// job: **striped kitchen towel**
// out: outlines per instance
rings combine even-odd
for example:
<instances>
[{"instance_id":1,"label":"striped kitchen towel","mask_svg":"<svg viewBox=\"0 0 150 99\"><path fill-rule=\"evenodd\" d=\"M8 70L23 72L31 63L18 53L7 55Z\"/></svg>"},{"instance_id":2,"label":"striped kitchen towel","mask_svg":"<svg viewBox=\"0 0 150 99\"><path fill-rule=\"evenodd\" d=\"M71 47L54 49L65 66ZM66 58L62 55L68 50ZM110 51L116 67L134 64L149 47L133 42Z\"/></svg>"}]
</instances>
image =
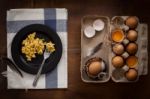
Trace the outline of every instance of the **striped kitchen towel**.
<instances>
[{"instance_id":1,"label":"striped kitchen towel","mask_svg":"<svg viewBox=\"0 0 150 99\"><path fill-rule=\"evenodd\" d=\"M59 63L58 64L57 68L55 68L52 72L45 74L41 75L41 76L38 83L36 87L33 87L32 84L35 77L35 75L29 74L23 71L22 72L24 76L24 78L19 77L19 76L8 67L7 68L8 90L9 89L42 89L61 88L67 88L68 84L67 60L67 19L68 17L67 13L67 9L63 8L47 8L43 9L12 9L8 11L7 12L7 56L12 59L11 54L11 44L14 37L19 30L28 25L33 24L44 24L48 26L58 33L58 34L61 39L63 47L63 50L62 57Z\"/></svg>"}]
</instances>

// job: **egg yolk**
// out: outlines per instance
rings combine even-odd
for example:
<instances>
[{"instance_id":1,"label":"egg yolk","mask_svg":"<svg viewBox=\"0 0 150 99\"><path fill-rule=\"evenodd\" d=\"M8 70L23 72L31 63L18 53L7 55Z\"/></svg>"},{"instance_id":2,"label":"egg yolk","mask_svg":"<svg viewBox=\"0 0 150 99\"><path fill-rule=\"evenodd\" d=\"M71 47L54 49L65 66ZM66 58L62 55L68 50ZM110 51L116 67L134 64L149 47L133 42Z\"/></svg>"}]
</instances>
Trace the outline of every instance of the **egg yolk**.
<instances>
[{"instance_id":1,"label":"egg yolk","mask_svg":"<svg viewBox=\"0 0 150 99\"><path fill-rule=\"evenodd\" d=\"M130 68L134 68L137 63L138 63L138 58L134 56L130 56L127 60L127 64Z\"/></svg>"},{"instance_id":2,"label":"egg yolk","mask_svg":"<svg viewBox=\"0 0 150 99\"><path fill-rule=\"evenodd\" d=\"M124 33L123 35L122 31L118 30L119 31L112 32L112 40L116 42L120 42L124 37Z\"/></svg>"}]
</instances>

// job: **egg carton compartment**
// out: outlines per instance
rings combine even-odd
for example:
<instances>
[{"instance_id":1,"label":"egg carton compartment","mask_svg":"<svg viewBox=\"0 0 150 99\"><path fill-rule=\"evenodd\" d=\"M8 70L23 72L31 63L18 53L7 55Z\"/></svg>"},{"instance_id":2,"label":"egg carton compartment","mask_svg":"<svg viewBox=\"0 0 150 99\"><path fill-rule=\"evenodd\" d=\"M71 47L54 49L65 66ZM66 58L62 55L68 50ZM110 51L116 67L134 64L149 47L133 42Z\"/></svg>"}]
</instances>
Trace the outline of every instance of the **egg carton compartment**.
<instances>
[{"instance_id":1,"label":"egg carton compartment","mask_svg":"<svg viewBox=\"0 0 150 99\"><path fill-rule=\"evenodd\" d=\"M108 60L110 49L110 43L108 43L108 37L110 29L110 21L108 17L95 15L89 16L91 15L87 16L86 16L82 18L81 25L81 67L80 69L81 73L81 77L84 82L95 83L107 82L110 78L110 74L109 71L110 73L109 64L109 58ZM93 58L97 57L95 58L101 58L105 63L106 69L105 67L105 72L106 74L104 78L102 79L94 79L90 77L89 76L87 73L86 69L86 65L85 65L87 61ZM95 20L102 20L104 22L104 26L103 30L99 31L95 30L95 35L93 37L89 37L88 35L88 38L85 34L85 29L90 26L91 27L93 27L93 22L94 24ZM90 32L92 31L90 30L89 30Z\"/></svg>"},{"instance_id":2,"label":"egg carton compartment","mask_svg":"<svg viewBox=\"0 0 150 99\"><path fill-rule=\"evenodd\" d=\"M112 72L111 76L112 80L116 82L131 82L125 77L125 73L129 70L129 66L127 66L126 61L125 63L127 57L130 56L127 51L123 52L127 54L121 54L120 56L123 57L124 62L124 66L123 66L120 68L115 68L112 64L112 57L116 56L112 51L112 55L110 59L111 71L112 71L111 74ZM128 32L130 28L127 26L126 27L125 20L129 17L127 16L116 16L112 18L111 23L111 34L116 28L120 28L124 33L124 40L123 40L120 42L119 43L120 43L124 46L124 50L126 50L127 45L129 44L129 40L126 38L127 32ZM138 63L135 69L138 70L139 67L137 66L139 66ZM112 41L112 45L117 44L117 43L116 43ZM138 56L138 50L136 54L135 56ZM138 80L138 76L137 79L133 80L136 81ZM134 43L137 43L138 39L137 37L137 41ZM136 28L135 30L137 31L138 29Z\"/></svg>"},{"instance_id":3,"label":"egg carton compartment","mask_svg":"<svg viewBox=\"0 0 150 99\"><path fill-rule=\"evenodd\" d=\"M138 34L138 37L136 41L133 42L136 43L138 45L138 49L135 55L136 56L138 57L138 63L136 67L137 68L134 68L138 73L137 79L133 80L134 81L130 81L125 77L125 73L129 70L129 66L126 65L128 64L124 64L124 66L123 67L118 69L119 68L114 68L116 67L112 66L112 57L116 56L115 55L112 51L111 54L110 60L111 70L111 77L113 81L118 82L134 82L138 81L140 75L143 75L144 73L147 74L144 72L147 72L147 66L146 68L147 64L145 67L140 64L143 63L144 65L145 61L144 64L142 60L141 62L141 58L140 58L142 54L140 53L141 51L141 46L145 46L142 48L145 49L147 48L146 44L147 46L147 43L143 43L145 44L141 45L141 40L142 38L146 39L145 38L144 36L148 34L146 33L144 33L145 35L140 34L143 32L141 32L143 27L143 24L140 24L139 20L138 18L138 22L139 22L136 28L133 29L136 30ZM111 23L111 33L114 29L118 28L122 29L125 34L125 38L124 39L121 43L122 44L126 47L129 43L129 41L126 36L128 31L131 29L127 26L126 27L125 20L129 17L127 16L116 16L112 18ZM129 54L122 54L121 56L126 58L124 60L126 61L126 59L129 55L130 56ZM147 27L145 26L144 28L146 32L147 28ZM112 45L117 44L117 43L112 42ZM120 24L118 21L120 21L121 20ZM118 23L116 26L117 21Z\"/></svg>"}]
</instances>

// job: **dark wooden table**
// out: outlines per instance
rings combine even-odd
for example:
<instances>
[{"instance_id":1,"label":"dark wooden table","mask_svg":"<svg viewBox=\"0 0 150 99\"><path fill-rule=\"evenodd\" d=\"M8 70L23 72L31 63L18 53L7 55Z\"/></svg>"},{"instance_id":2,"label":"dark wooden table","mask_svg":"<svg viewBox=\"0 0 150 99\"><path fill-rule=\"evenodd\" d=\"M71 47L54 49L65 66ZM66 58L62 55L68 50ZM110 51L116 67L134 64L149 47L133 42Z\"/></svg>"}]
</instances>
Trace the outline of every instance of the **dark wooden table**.
<instances>
[{"instance_id":1,"label":"dark wooden table","mask_svg":"<svg viewBox=\"0 0 150 99\"><path fill-rule=\"evenodd\" d=\"M0 77L0 99L56 99L97 99L150 99L150 73L146 76L141 76L139 81L135 83L127 83L129 84L121 83L114 83L114 82L110 80L109 82L100 84L88 84L81 81L80 74L80 34L81 26L80 22L82 17L86 15L94 15L94 14L111 17L117 15L134 15L138 16L141 21L146 23L150 26L150 0L112 0L114 1L108 0L53 0L0 0L0 55L5 56L7 55L6 38L6 11L13 8L67 8L68 10L68 41L69 45L68 54L68 87L67 89L63 89L41 90L28 90L28 92L27 92L23 90L8 90L7 87L7 81L4 77ZM2 71L7 68L5 66L0 66L0 71ZM150 72L150 67L149 70Z\"/></svg>"}]
</instances>

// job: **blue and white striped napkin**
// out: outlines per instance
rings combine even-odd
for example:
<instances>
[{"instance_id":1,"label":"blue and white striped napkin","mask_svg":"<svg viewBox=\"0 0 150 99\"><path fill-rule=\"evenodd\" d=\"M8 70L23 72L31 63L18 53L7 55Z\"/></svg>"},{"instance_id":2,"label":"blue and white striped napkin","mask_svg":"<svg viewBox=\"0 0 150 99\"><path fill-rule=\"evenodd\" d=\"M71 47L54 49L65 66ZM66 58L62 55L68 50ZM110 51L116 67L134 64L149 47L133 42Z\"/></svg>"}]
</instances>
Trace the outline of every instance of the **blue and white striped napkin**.
<instances>
[{"instance_id":1,"label":"blue and white striped napkin","mask_svg":"<svg viewBox=\"0 0 150 99\"><path fill-rule=\"evenodd\" d=\"M67 9L61 8L46 8L44 9L12 9L8 11L7 12L7 56L12 59L11 54L11 44L14 37L19 30L25 26L32 24L44 24L50 27L57 32L61 39L63 46L63 52L62 57L56 69L49 73L45 74L44 74L41 76L37 85L37 87L33 87L32 84L35 77L35 75L29 74L25 72L22 71L24 78L19 78L15 72L13 72L8 66L7 69L8 85L8 89L42 89L61 88L67 88L68 81L67 74L68 74L67 69L67 17Z\"/></svg>"}]
</instances>

